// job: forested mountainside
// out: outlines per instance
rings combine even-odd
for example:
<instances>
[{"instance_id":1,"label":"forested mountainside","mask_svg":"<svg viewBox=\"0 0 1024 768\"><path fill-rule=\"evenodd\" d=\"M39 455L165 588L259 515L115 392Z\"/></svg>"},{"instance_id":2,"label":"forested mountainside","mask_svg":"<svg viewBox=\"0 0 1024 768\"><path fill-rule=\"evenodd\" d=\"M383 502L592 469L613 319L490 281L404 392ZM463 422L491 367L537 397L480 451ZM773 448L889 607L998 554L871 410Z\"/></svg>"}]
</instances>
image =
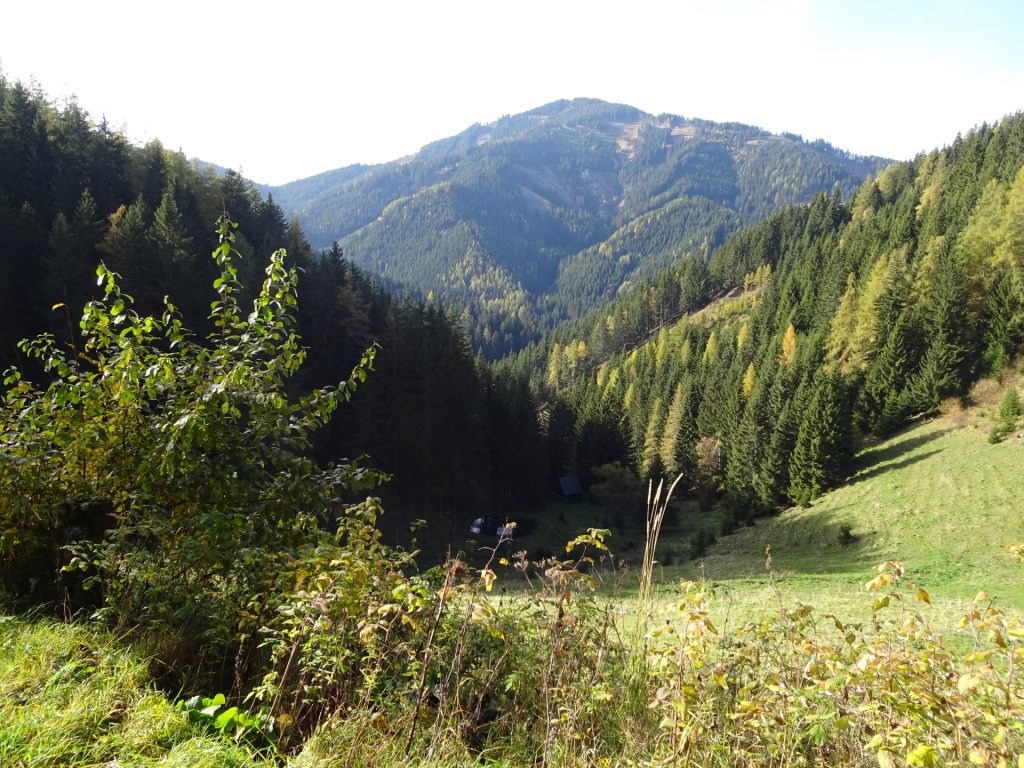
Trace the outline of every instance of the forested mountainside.
<instances>
[{"instance_id":1,"label":"forested mountainside","mask_svg":"<svg viewBox=\"0 0 1024 768\"><path fill-rule=\"evenodd\" d=\"M53 105L41 94L0 77L0 370L18 365L31 380L42 376L16 348L19 341L45 331L53 334L61 350L80 344L79 318L85 303L103 294L95 275L99 263L122 275L121 284L138 312L161 314L167 295L200 340L213 329L208 318L219 268L209 255L217 245L215 222L224 211L238 224L233 247L242 255L237 267L245 301L252 301L273 250L286 247L289 264L300 266L298 331L309 355L293 385L297 392L345 379L369 344L379 343L374 374L347 409L316 437L316 454L324 463L369 452L372 465L395 476L380 492L389 505L381 526L397 535L407 532L409 519L426 518L432 523L427 535L447 539L485 506L498 514L536 497L542 488L544 462L534 404L525 384L497 378L475 360L460 325L441 307L392 298L334 248L316 254L295 221L290 222L270 195L265 200L245 179L231 171L222 174L163 148L157 140L138 148L104 122L95 124L77 104Z\"/></svg>"},{"instance_id":2,"label":"forested mountainside","mask_svg":"<svg viewBox=\"0 0 1024 768\"><path fill-rule=\"evenodd\" d=\"M238 274L247 296L254 295L271 252L282 244L304 273L298 288L298 330L309 354L294 383L296 390L342 380L374 341L380 345L375 370L348 412L339 413L314 439L322 463L363 453L395 479L381 491L389 510L381 525L398 537L419 517L437 542L462 533L482 509L498 516L530 505L564 471L605 478L616 461L639 477L684 473L686 490L712 504L723 498L741 519L792 501L806 502L843 477L852 442L936 409L945 397L963 397L971 380L1007 367L1021 351L1024 230L1024 120L1018 116L960 137L946 149L887 167L845 199L841 180L808 203L786 207L714 248L702 241L694 255L645 281L621 291L620 296L492 368L474 356L458 321L439 305L389 297L336 243L317 254L279 204L232 171L221 175L153 142L138 148L72 103L58 107L21 85L0 81L0 362L38 374L16 351L17 340L49 330L62 348L75 348L78 310L98 293L94 272L100 260L117 273L139 312L161 312L165 294L202 339L218 266L204 255L217 246L213 223L225 210L237 223ZM520 202L495 209L510 215L536 185L517 153L565 151L577 185L544 187L574 191L579 208L547 206L546 227L572 208L580 215L575 235L630 220L592 253L654 242L666 253L679 247L669 213L685 198L657 192L694 185L693 162L739 141L741 160L768 146L809 153L807 145L747 129L665 118L668 128L630 108L571 101L482 127L428 148L402 167L338 171L358 183L454 161L447 180L389 207L377 229L397 210L420 210L418 199L475 201L470 181L516 190ZM647 150L677 159L660 187L630 162ZM395 259L412 261L431 250L395 236ZM698 204L712 212L718 176L702 180ZM737 218L765 213L736 192ZM581 125L589 127L590 144L568 151ZM621 125L641 121L625 150ZM354 252L370 230L360 230L345 240ZM427 218L422 233L444 232L437 220ZM737 171L733 192L754 183ZM623 195L599 197L601 183ZM818 147L846 164L862 162ZM637 178L618 188L631 168ZM785 184L773 194L797 194Z\"/></svg>"},{"instance_id":3,"label":"forested mountainside","mask_svg":"<svg viewBox=\"0 0 1024 768\"><path fill-rule=\"evenodd\" d=\"M943 407L954 414L977 376L1007 373L994 442L1017 429L1024 330L1024 115L982 127L944 150L885 168L847 200L839 187L787 208L640 287L498 367L473 356L462 326L439 306L388 297L334 245L315 254L298 226L236 174L205 172L155 143L137 149L72 105L59 107L0 77L0 324L6 368L0 410L0 606L21 615L0 615L0 750L7 764L45 766L137 765L531 765L556 768L597 765L785 765L1021 765L1024 689L1013 675L1024 630L1009 562L1024 559L1020 524L989 532L1012 515L1020 444L989 445L948 418L865 450L856 483L810 511L791 509L696 564L662 567L681 550L657 542L663 521L693 557L723 528L793 501L805 504L850 472L851 444ZM600 505L529 506L539 486L576 469ZM471 516L507 513L534 528L515 530L516 546L475 525L482 542L466 541ZM641 477L678 474L677 504L658 491L645 502ZM417 548L389 546L423 517ZM864 603L833 597L853 584ZM956 528L965 542L933 542ZM16 349L13 338L51 329ZM545 403L539 417L528 373ZM923 496L950 490L941 506Z\"/></svg>"},{"instance_id":4,"label":"forested mountainside","mask_svg":"<svg viewBox=\"0 0 1024 768\"><path fill-rule=\"evenodd\" d=\"M554 466L578 470L587 478L623 477L606 466L618 461L640 477L683 474L689 491L713 503L723 490L727 508L739 520L792 503L806 503L847 476L852 446L866 435L884 435L908 421L961 401L976 378L1018 365L1024 348L1024 116L1018 115L959 137L948 148L887 167L845 203L837 192L780 211L716 249L706 267L698 261L665 273L577 325L503 363L509 370L532 373L536 387L548 397L546 420Z\"/></svg>"},{"instance_id":5,"label":"forested mountainside","mask_svg":"<svg viewBox=\"0 0 1024 768\"><path fill-rule=\"evenodd\" d=\"M426 295L460 304L473 347L496 359L612 298L632 282L653 276L689 253L700 257L745 225L758 221L780 206L805 200L836 185L847 194L886 161L853 156L821 142L807 143L792 135L774 135L756 128L665 115L652 116L634 108L587 99L557 102L486 125L476 125L456 136L426 146L415 156L377 167L353 166L266 190L287 210L296 214L315 246L338 240L354 263Z\"/></svg>"}]
</instances>

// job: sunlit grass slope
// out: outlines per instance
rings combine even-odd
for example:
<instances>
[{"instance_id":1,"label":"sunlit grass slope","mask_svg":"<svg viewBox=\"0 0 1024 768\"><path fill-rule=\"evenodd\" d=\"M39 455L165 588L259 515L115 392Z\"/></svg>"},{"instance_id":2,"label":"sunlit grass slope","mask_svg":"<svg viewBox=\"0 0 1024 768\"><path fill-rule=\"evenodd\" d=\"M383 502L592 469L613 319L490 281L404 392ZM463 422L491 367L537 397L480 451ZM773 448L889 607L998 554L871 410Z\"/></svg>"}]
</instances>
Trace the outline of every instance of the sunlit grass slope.
<instances>
[{"instance_id":1,"label":"sunlit grass slope","mask_svg":"<svg viewBox=\"0 0 1024 768\"><path fill-rule=\"evenodd\" d=\"M1003 549L1007 544L1024 541L1024 445L1014 439L994 446L986 442L984 426L955 426L950 419L938 419L913 427L861 453L856 474L844 485L805 508L793 508L719 540L701 562L664 570L661 595L670 595L675 579L702 576L717 585L722 609L743 618L777 608L777 596L766 568L765 550L770 546L776 583L786 605L804 601L821 610L868 616L871 608L862 585L873 575L872 566L884 560L897 560L906 567L908 576L931 595L934 615L943 625L963 611L979 590L987 590L1003 607L1024 611L1024 580L1021 569Z\"/></svg>"}]
</instances>

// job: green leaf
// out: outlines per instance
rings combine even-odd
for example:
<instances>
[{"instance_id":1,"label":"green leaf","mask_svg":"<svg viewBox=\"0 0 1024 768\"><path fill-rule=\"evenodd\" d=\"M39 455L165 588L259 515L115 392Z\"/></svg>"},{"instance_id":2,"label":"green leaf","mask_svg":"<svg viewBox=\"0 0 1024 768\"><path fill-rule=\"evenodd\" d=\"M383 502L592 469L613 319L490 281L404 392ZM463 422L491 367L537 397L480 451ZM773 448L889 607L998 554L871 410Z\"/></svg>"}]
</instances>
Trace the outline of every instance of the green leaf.
<instances>
[{"instance_id":1,"label":"green leaf","mask_svg":"<svg viewBox=\"0 0 1024 768\"><path fill-rule=\"evenodd\" d=\"M822 747L828 740L828 731L822 723L816 723L806 730L806 735L815 746Z\"/></svg>"},{"instance_id":2,"label":"green leaf","mask_svg":"<svg viewBox=\"0 0 1024 768\"><path fill-rule=\"evenodd\" d=\"M237 707L231 707L220 714L214 721L214 727L221 731L228 729L234 722L239 711Z\"/></svg>"},{"instance_id":3,"label":"green leaf","mask_svg":"<svg viewBox=\"0 0 1024 768\"><path fill-rule=\"evenodd\" d=\"M919 745L908 754L907 760L908 766L921 766L924 768L935 768L938 764L938 754L932 746L928 745Z\"/></svg>"}]
</instances>

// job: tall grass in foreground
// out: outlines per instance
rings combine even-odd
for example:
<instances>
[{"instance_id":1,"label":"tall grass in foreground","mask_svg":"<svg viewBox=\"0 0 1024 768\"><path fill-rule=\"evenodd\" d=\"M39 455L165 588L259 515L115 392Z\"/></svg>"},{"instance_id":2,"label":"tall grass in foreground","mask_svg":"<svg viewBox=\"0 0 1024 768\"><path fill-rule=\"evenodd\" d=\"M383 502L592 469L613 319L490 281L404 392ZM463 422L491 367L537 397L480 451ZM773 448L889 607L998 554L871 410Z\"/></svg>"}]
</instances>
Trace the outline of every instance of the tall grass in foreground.
<instances>
[{"instance_id":1,"label":"tall grass in foreground","mask_svg":"<svg viewBox=\"0 0 1024 768\"><path fill-rule=\"evenodd\" d=\"M261 763L243 747L192 726L152 684L147 665L131 649L117 645L107 634L83 627L44 621L28 622L0 616L0 764L6 768L63 768L73 766L141 766L145 765L250 767Z\"/></svg>"},{"instance_id":2,"label":"tall grass in foreground","mask_svg":"<svg viewBox=\"0 0 1024 768\"><path fill-rule=\"evenodd\" d=\"M847 622L804 605L783 605L775 615L723 635L709 617L715 593L708 583L683 582L670 612L647 624L642 677L621 610L596 600L589 587L600 576L602 533L596 530L570 543L571 557L531 563L521 553L508 561L535 585L529 597L508 601L493 590L494 580L453 560L443 583L451 593L437 620L430 652L410 658L408 668L374 680L378 690L361 705L340 709L283 760L291 766L620 766L914 766L973 765L1014 768L1024 764L1024 621L1002 612L986 593L978 594L961 622L968 650L956 652L929 627L930 596L897 562L880 563L863 592L872 612L870 622ZM253 765L259 760L241 745L198 731L150 686L145 664L107 638L82 628L7 619L0 624L0 764L7 766L190 765Z\"/></svg>"},{"instance_id":3,"label":"tall grass in foreground","mask_svg":"<svg viewBox=\"0 0 1024 768\"><path fill-rule=\"evenodd\" d=\"M664 479L660 480L655 491L652 479L648 487L644 553L641 566L637 596L637 617L635 651L641 649L653 609L653 590L656 550L664 521L673 492L684 475L679 475L671 484L663 498Z\"/></svg>"},{"instance_id":4,"label":"tall grass in foreground","mask_svg":"<svg viewBox=\"0 0 1024 768\"><path fill-rule=\"evenodd\" d=\"M920 766L963 765L1020 766L1024 760L1023 622L999 610L986 593L979 593L961 623L969 650L956 651L929 627L930 597L895 561L881 562L863 592L872 612L869 623L847 622L804 605L781 605L774 615L723 636L710 618L715 590L706 583L683 582L668 616L641 615L636 621L646 627L639 652L626 615L588 593L600 567L601 531L594 531L569 544L574 557L529 563L522 554L510 561L534 586L529 596L508 603L477 584L494 585L491 574L480 579L466 568L462 599L436 633L430 670L418 672L431 694L421 697L397 692L390 708L357 711L332 719L294 760L296 765L384 766L410 762L417 765L660 766ZM410 717L420 721L419 737L408 743ZM639 612L650 611L651 598L639 598Z\"/></svg>"}]
</instances>

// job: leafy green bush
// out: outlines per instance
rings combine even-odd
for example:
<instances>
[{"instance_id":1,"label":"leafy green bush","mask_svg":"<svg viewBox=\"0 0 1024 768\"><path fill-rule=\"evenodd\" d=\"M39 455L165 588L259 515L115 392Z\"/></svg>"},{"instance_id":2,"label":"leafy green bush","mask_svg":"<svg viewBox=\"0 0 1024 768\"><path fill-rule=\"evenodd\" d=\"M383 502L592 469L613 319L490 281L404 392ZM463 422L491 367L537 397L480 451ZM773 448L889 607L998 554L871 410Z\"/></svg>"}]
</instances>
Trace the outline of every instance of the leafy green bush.
<instances>
[{"instance_id":1,"label":"leafy green bush","mask_svg":"<svg viewBox=\"0 0 1024 768\"><path fill-rule=\"evenodd\" d=\"M179 700L175 705L176 711L185 713L190 722L232 740L236 743L245 743L257 752L272 755L276 753L276 724L273 718L264 713L253 713L241 710L236 706L228 706L224 694L218 694L212 698L199 696Z\"/></svg>"},{"instance_id":2,"label":"leafy green bush","mask_svg":"<svg viewBox=\"0 0 1024 768\"><path fill-rule=\"evenodd\" d=\"M250 641L253 624L293 586L294 576L326 541L372 538L376 506L368 501L350 505L351 496L375 487L382 475L350 461L321 470L308 455L310 436L355 389L372 367L374 349L369 350L347 381L292 400L284 388L305 357L294 332L297 272L285 266L285 252L274 253L250 313L239 305L241 287L233 260L234 225L224 219L219 224L220 245L213 255L220 270L211 317L215 330L205 341L192 337L167 299L162 317L138 316L114 274L101 265L96 272L105 296L86 305L81 321L82 341L61 345L50 335L22 343L22 349L43 366L48 384L38 388L10 369L0 412L0 561L9 591L26 593L30 578L35 580L31 597L61 599L73 609L85 603L82 589L90 589L110 623L157 638L160 657L169 669L184 670L204 664L220 669L235 654L235 688L242 689L259 661Z\"/></svg>"}]
</instances>

